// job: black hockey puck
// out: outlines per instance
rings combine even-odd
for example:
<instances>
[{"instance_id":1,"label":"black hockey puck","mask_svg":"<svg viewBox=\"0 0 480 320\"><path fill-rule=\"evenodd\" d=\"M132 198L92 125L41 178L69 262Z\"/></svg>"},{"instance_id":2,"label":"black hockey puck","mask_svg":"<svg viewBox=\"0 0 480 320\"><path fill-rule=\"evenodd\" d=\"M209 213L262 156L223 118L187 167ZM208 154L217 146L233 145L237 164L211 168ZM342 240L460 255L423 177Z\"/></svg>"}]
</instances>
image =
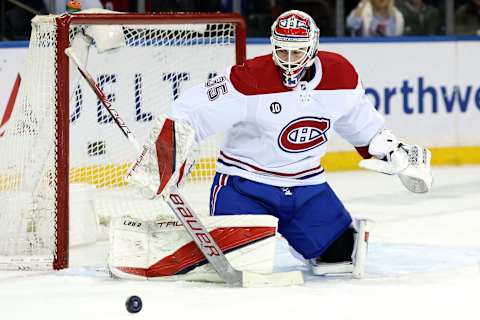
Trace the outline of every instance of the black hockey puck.
<instances>
[{"instance_id":1,"label":"black hockey puck","mask_svg":"<svg viewBox=\"0 0 480 320\"><path fill-rule=\"evenodd\" d=\"M130 296L126 301L126 308L129 313L138 313L142 308L142 301L140 297L136 296Z\"/></svg>"}]
</instances>

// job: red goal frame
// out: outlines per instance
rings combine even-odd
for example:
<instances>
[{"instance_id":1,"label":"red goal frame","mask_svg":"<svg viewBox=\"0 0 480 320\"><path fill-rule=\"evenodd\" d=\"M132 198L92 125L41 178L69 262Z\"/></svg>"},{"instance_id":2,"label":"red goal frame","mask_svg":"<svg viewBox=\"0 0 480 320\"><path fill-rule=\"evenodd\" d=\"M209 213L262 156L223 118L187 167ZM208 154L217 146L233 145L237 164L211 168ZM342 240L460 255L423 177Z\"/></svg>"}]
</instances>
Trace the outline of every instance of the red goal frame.
<instances>
[{"instance_id":1,"label":"red goal frame","mask_svg":"<svg viewBox=\"0 0 480 320\"><path fill-rule=\"evenodd\" d=\"M220 23L230 23L235 24L236 64L242 64L246 58L246 27L245 22L241 15L233 13L160 13L138 14L134 13L104 14L82 14L65 14L56 18L56 60L57 64L56 77L57 90L56 95L56 113L55 118L57 126L56 131L57 149L56 169L57 173L56 206L57 210L56 217L56 252L53 263L53 268L57 270L67 268L69 263L69 256L68 252L69 244L69 116L69 60L64 52L69 46L69 29L72 24L165 24Z\"/></svg>"}]
</instances>

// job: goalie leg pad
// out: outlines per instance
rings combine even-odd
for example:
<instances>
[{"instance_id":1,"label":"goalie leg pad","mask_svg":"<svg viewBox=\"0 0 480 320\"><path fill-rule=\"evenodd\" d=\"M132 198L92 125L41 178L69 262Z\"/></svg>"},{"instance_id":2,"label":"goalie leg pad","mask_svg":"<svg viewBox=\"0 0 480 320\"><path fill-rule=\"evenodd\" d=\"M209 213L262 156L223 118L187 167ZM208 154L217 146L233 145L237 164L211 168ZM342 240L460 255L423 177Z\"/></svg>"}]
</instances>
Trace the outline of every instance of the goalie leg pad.
<instances>
[{"instance_id":1,"label":"goalie leg pad","mask_svg":"<svg viewBox=\"0 0 480 320\"><path fill-rule=\"evenodd\" d=\"M330 245L322 254L322 255L316 258L317 261L327 263L332 263L350 261L354 247L354 228L348 228L345 232Z\"/></svg>"},{"instance_id":2,"label":"goalie leg pad","mask_svg":"<svg viewBox=\"0 0 480 320\"><path fill-rule=\"evenodd\" d=\"M366 260L367 256L369 232L371 221L366 219L357 219L352 224L352 228L350 228L325 251L320 257L310 260L311 269L313 274L318 275L326 275L330 274L334 275L343 274L351 274L353 277L358 279L363 277L365 273ZM338 252L345 252L346 250L350 250L350 254L347 259L340 261ZM335 249L337 252L335 259L331 259L332 253ZM327 253L330 249L331 253ZM343 245L345 247L341 249Z\"/></svg>"},{"instance_id":3,"label":"goalie leg pad","mask_svg":"<svg viewBox=\"0 0 480 320\"><path fill-rule=\"evenodd\" d=\"M179 222L172 219L153 221L144 221L127 217L117 219L112 222L110 237L110 249L108 263L111 274L120 278L162 280L184 280L218 282L222 281ZM274 217L266 216L237 215L225 217L204 217L203 222L234 268L244 271L267 274L272 272L275 249L275 240L277 221Z\"/></svg>"}]
</instances>

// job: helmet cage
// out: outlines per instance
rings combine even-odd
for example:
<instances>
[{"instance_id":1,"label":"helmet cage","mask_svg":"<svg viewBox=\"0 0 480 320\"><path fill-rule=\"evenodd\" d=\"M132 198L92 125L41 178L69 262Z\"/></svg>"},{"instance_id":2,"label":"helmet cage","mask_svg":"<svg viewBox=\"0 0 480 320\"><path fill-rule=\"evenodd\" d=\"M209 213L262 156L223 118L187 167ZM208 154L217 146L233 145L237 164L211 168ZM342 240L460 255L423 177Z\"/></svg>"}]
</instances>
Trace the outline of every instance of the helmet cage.
<instances>
[{"instance_id":1,"label":"helmet cage","mask_svg":"<svg viewBox=\"0 0 480 320\"><path fill-rule=\"evenodd\" d=\"M315 55L315 50L311 47L296 48L292 48L277 46L273 46L273 56L276 63L281 69L290 74L295 74L298 69L311 66L313 59ZM304 54L298 59L292 62L292 56L294 51L300 52ZM278 52L279 51L286 51L288 55L287 60L282 59Z\"/></svg>"}]
</instances>

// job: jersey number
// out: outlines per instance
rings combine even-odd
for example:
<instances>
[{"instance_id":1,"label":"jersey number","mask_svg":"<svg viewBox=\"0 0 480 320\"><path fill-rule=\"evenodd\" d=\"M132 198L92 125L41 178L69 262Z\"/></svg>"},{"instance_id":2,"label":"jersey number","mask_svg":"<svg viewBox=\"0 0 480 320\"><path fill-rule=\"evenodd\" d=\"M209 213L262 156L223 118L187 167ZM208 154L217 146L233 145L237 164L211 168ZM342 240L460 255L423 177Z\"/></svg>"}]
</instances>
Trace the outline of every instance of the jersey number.
<instances>
[{"instance_id":1,"label":"jersey number","mask_svg":"<svg viewBox=\"0 0 480 320\"><path fill-rule=\"evenodd\" d=\"M207 81L205 86L210 89L207 90L207 95L210 101L213 101L217 99L222 95L228 93L228 91L226 83L226 77L224 76L220 76L214 78Z\"/></svg>"}]
</instances>

